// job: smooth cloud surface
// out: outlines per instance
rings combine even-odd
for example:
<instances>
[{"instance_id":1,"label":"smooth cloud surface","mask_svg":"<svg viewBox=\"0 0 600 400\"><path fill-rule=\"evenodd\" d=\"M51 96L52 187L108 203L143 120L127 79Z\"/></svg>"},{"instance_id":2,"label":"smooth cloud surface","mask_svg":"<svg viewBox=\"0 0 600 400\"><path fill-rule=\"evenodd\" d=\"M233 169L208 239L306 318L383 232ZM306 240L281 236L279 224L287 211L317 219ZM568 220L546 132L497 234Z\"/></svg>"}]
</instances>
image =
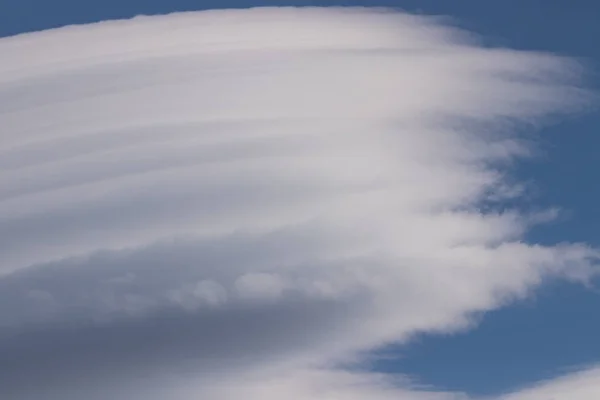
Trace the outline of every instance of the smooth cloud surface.
<instances>
[{"instance_id":1,"label":"smooth cloud surface","mask_svg":"<svg viewBox=\"0 0 600 400\"><path fill-rule=\"evenodd\" d=\"M238 399L459 399L463 395L415 389L408 381L393 382L382 376L346 370L339 365L360 361L365 352L424 331L447 331L467 327L471 313L489 310L528 293L546 277L585 279L594 273L597 251L583 245L535 246L520 241L529 226L549 216L520 214L516 211L481 212L480 205L520 195L520 185L505 178L506 165L530 151L515 131L520 125L583 105L586 94L576 86L577 66L564 59L548 55L480 47L473 38L434 19L381 10L343 9L257 9L179 14L61 29L0 39L0 325L0 397L15 399ZM535 393L572 382L567 379L514 395L510 399L538 399ZM591 370L585 386L598 393L597 373Z\"/></svg>"}]
</instances>

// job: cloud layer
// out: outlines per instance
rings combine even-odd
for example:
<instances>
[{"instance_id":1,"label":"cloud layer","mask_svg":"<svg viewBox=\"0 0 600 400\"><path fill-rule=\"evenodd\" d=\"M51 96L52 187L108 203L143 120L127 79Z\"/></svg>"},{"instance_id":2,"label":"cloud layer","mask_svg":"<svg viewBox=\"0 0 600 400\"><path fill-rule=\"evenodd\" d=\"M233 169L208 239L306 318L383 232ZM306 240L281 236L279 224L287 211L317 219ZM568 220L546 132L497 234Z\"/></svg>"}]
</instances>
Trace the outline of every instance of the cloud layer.
<instances>
[{"instance_id":1,"label":"cloud layer","mask_svg":"<svg viewBox=\"0 0 600 400\"><path fill-rule=\"evenodd\" d=\"M378 9L272 9L175 14L60 29L0 39L0 332L0 397L62 399L239 399L459 399L460 394L418 390L410 382L342 368L359 361L366 352L425 331L448 331L468 327L471 314L495 308L525 295L548 276L584 280L596 272L597 251L582 244L534 245L521 241L528 228L552 214L529 215L492 206L521 193L523 187L506 176L511 162L530 153L521 128L584 105L588 95L577 86L578 65L557 56L482 47L474 37L434 19ZM514 399L538 399L535 393L572 382L567 379L515 395Z\"/></svg>"}]
</instances>

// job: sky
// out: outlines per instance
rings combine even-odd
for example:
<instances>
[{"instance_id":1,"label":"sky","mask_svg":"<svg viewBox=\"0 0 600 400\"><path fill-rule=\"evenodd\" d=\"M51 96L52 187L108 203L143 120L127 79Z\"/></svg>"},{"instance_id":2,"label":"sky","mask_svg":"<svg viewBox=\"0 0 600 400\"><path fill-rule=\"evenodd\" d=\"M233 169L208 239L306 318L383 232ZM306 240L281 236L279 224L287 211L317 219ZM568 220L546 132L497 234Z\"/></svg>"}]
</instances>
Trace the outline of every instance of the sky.
<instances>
[{"instance_id":1,"label":"sky","mask_svg":"<svg viewBox=\"0 0 600 400\"><path fill-rule=\"evenodd\" d=\"M600 394L598 235L600 190L596 188L600 118L595 92L600 88L600 53L593 39L600 36L600 6L591 1L478 1L298 2L108 1L88 4L74 1L0 0L0 237L0 397L23 399L238 399L269 399L546 400L550 398L589 399ZM387 10L344 8L278 8L282 6L366 6L394 7ZM51 29L118 19L124 21Z\"/></svg>"}]
</instances>

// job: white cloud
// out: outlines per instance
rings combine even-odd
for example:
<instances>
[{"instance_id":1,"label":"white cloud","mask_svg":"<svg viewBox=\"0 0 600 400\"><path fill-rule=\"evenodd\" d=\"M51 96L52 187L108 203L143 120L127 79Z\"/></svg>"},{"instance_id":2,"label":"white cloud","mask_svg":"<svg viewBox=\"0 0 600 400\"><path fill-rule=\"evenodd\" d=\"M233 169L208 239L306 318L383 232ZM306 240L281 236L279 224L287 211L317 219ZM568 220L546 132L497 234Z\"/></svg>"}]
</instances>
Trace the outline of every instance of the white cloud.
<instances>
[{"instance_id":1,"label":"white cloud","mask_svg":"<svg viewBox=\"0 0 600 400\"><path fill-rule=\"evenodd\" d=\"M501 400L557 400L567 398L575 400L581 400L597 398L600 396L600 368L596 366L580 371L571 373L564 376L543 382L531 387L506 396L501 397Z\"/></svg>"},{"instance_id":2,"label":"white cloud","mask_svg":"<svg viewBox=\"0 0 600 400\"><path fill-rule=\"evenodd\" d=\"M0 40L0 328L0 350L7 356L0 363L0 388L19 400L43 391L45 398L180 398L375 399L456 399L460 395L419 390L408 383L391 384L374 375L347 372L333 366L385 344L405 340L419 331L445 331L467 327L471 313L493 309L524 295L549 275L583 280L593 273L597 250L579 244L544 247L521 242L528 227L551 214L480 213L479 203L520 195L522 187L506 178L506 164L530 151L515 131L520 122L538 121L548 114L572 111L586 102L586 92L577 88L575 63L557 56L480 47L467 33L442 25L439 20L377 9L271 9L180 14L59 29Z\"/></svg>"}]
</instances>

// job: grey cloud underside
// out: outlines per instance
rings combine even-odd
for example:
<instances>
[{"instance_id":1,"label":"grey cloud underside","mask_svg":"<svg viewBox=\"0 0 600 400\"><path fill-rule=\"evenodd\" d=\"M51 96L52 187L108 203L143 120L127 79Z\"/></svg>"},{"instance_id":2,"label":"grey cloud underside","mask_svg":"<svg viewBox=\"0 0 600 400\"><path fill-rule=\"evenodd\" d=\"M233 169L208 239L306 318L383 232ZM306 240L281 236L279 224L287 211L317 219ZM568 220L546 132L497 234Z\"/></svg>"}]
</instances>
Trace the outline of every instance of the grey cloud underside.
<instances>
[{"instance_id":1,"label":"grey cloud underside","mask_svg":"<svg viewBox=\"0 0 600 400\"><path fill-rule=\"evenodd\" d=\"M537 247L521 241L528 228L553 214L527 215L514 210L481 212L480 205L521 195L522 185L507 178L507 165L532 151L518 131L525 124L581 108L590 98L577 80L580 69L574 62L553 55L483 48L466 33L443 25L440 20L381 10L257 9L179 14L66 28L0 40L0 152L0 397L15 399L237 399L436 400L458 399L462 395L415 389L407 382L395 384L373 374L345 371L340 365L363 360L361 354L392 342L404 342L420 331L450 331L470 326L470 314L489 310L526 295L549 276L585 280L596 273L597 250L580 243ZM586 376L586 388L597 384Z\"/></svg>"},{"instance_id":2,"label":"grey cloud underside","mask_svg":"<svg viewBox=\"0 0 600 400\"><path fill-rule=\"evenodd\" d=\"M33 391L50 390L60 382L60 387L79 384L81 380L90 387L90 391L98 390L98 385L113 385L126 376L133 378L158 373L164 368L175 373L189 369L210 379L213 374L225 368L230 375L258 363L272 361L284 356L292 356L312 344L322 333L314 330L307 334L305 327L307 322L320 324L319 330L327 330L344 325L340 319L348 311L345 304L340 305L330 301L284 301L260 307L239 307L215 311L208 310L185 313L178 309L157 311L140 319L115 321L110 324L92 324L87 321L74 321L64 326L37 325L19 334L3 334L0 350L3 356L0 366L3 372L0 384L3 392L19 394ZM265 333L264 324L269 324L270 330Z\"/></svg>"}]
</instances>

